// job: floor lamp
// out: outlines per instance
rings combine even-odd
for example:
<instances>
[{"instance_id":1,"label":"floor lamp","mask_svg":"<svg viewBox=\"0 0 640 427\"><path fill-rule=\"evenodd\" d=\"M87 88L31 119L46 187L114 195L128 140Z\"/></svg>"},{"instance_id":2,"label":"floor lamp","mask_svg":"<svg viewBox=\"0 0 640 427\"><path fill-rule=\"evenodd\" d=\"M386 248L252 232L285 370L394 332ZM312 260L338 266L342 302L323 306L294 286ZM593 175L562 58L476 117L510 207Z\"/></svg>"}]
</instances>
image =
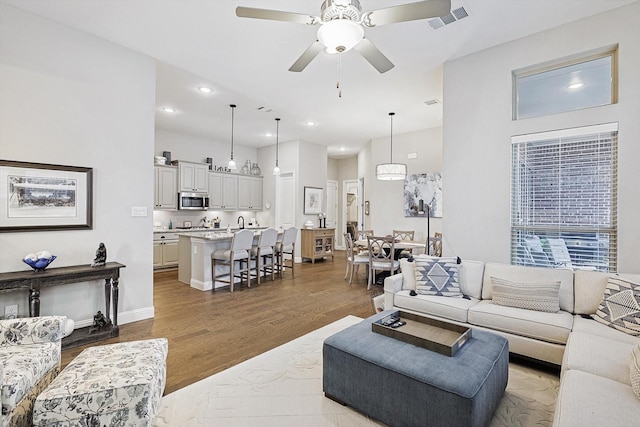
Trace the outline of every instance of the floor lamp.
<instances>
[{"instance_id":1,"label":"floor lamp","mask_svg":"<svg viewBox=\"0 0 640 427\"><path fill-rule=\"evenodd\" d=\"M423 199L419 199L419 214L424 215L425 213L425 209L426 207L427 227L426 252L427 255L430 255L430 207L428 204L424 204L424 203Z\"/></svg>"}]
</instances>

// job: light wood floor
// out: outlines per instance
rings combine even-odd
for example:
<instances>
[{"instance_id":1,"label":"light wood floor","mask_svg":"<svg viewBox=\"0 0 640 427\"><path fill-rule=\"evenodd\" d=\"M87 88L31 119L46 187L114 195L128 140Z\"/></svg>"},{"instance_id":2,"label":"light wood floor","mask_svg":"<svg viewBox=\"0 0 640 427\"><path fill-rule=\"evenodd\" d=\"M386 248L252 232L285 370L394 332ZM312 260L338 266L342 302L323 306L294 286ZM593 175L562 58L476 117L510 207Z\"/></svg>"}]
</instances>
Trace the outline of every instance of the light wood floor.
<instances>
[{"instance_id":1,"label":"light wood floor","mask_svg":"<svg viewBox=\"0 0 640 427\"><path fill-rule=\"evenodd\" d=\"M205 292L194 289L177 281L177 270L154 273L154 298L155 318L147 320L121 325L119 337L64 351L62 355L62 367L67 364L85 348L95 345L160 337L168 337L167 380L165 395L280 345L350 314L361 317L367 317L373 314L370 292L366 290L365 268L361 268L352 285L344 280L345 265L345 253L338 251L334 263L330 260L318 261L314 264L307 262L295 265L295 279L288 270L283 279L269 280L230 293L228 288ZM122 277L126 287L126 277Z\"/></svg>"}]
</instances>

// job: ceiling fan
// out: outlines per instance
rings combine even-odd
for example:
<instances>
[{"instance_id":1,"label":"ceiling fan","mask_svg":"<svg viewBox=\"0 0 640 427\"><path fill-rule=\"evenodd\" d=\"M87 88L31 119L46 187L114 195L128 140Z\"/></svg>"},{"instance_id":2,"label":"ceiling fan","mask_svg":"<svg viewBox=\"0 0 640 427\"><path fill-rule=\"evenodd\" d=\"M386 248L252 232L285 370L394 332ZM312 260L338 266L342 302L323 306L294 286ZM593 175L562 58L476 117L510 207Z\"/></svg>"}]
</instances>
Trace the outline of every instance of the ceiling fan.
<instances>
[{"instance_id":1,"label":"ceiling fan","mask_svg":"<svg viewBox=\"0 0 640 427\"><path fill-rule=\"evenodd\" d=\"M381 73L388 71L395 66L374 44L364 37L364 27L372 27L394 23L440 17L450 13L451 5L451 0L428 0L385 8L363 13L359 0L325 0L322 4L320 17L291 12L244 7L240 6L236 8L236 15L239 17L283 21L313 25L320 25L317 34L317 38L294 63L288 71L300 72L323 50L330 54L343 53L353 48L358 52L375 68Z\"/></svg>"}]
</instances>

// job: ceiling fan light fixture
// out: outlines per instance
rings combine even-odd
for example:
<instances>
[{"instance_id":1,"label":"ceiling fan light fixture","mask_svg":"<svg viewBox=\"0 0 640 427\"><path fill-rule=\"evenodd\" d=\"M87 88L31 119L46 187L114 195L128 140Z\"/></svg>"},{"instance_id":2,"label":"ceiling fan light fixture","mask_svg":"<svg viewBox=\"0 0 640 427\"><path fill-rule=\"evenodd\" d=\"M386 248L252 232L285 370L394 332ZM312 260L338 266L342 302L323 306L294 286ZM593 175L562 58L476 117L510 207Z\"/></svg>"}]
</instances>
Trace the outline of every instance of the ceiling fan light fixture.
<instances>
[{"instance_id":1,"label":"ceiling fan light fixture","mask_svg":"<svg viewBox=\"0 0 640 427\"><path fill-rule=\"evenodd\" d=\"M323 23L318 30L317 35L318 40L325 46L325 51L331 54L342 53L351 49L359 43L364 38L364 29L359 23L346 19L336 19L331 21Z\"/></svg>"},{"instance_id":2,"label":"ceiling fan light fixture","mask_svg":"<svg viewBox=\"0 0 640 427\"><path fill-rule=\"evenodd\" d=\"M406 164L394 163L392 158L393 136L393 116L395 115L394 111L389 113L391 125L390 138L390 162L376 165L376 178L379 180L387 180L391 181L400 180L405 180L407 173L407 168Z\"/></svg>"}]
</instances>

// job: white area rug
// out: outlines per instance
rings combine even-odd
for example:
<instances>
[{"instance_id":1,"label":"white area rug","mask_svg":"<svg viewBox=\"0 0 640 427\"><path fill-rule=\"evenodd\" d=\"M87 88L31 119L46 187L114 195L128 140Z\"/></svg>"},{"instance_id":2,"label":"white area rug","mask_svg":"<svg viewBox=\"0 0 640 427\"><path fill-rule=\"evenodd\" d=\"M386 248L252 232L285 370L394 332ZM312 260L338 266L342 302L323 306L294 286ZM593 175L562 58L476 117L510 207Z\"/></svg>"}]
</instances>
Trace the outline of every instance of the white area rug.
<instances>
[{"instance_id":1,"label":"white area rug","mask_svg":"<svg viewBox=\"0 0 640 427\"><path fill-rule=\"evenodd\" d=\"M324 397L322 389L322 345L325 338L362 320L354 316L348 316L333 323L212 376L165 396L162 400L160 412L155 421L155 426L297 426L346 426L350 427L383 425L350 408L336 403ZM559 384L558 378L551 374L510 363L509 381L505 394L491 424L492 427L551 426Z\"/></svg>"}]
</instances>

